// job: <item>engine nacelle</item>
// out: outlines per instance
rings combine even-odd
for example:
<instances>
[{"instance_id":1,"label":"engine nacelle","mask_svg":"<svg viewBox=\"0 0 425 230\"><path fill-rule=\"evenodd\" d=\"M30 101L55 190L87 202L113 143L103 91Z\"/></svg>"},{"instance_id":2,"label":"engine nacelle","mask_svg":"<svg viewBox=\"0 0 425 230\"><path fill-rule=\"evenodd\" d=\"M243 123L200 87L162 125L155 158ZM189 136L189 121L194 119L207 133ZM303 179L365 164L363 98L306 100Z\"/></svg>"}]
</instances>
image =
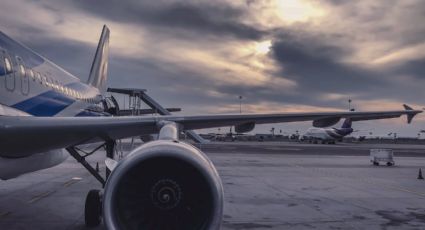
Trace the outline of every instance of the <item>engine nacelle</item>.
<instances>
[{"instance_id":1,"label":"engine nacelle","mask_svg":"<svg viewBox=\"0 0 425 230\"><path fill-rule=\"evenodd\" d=\"M252 131L255 127L255 123L253 122L248 122L250 123L246 123L240 124L235 126L235 132L240 133L244 133Z\"/></svg>"},{"instance_id":2,"label":"engine nacelle","mask_svg":"<svg viewBox=\"0 0 425 230\"><path fill-rule=\"evenodd\" d=\"M316 127L321 128L328 127L334 125L338 123L340 119L340 117L329 117L331 118L326 118L315 120L313 122L313 126Z\"/></svg>"},{"instance_id":3,"label":"engine nacelle","mask_svg":"<svg viewBox=\"0 0 425 230\"><path fill-rule=\"evenodd\" d=\"M118 164L111 174L106 184L103 199L103 209L104 221L108 229L200 229L219 229L221 224L223 211L223 189L221 180L213 164L200 150L186 143L164 140L160 140L145 144L135 150L122 160Z\"/></svg>"}]
</instances>

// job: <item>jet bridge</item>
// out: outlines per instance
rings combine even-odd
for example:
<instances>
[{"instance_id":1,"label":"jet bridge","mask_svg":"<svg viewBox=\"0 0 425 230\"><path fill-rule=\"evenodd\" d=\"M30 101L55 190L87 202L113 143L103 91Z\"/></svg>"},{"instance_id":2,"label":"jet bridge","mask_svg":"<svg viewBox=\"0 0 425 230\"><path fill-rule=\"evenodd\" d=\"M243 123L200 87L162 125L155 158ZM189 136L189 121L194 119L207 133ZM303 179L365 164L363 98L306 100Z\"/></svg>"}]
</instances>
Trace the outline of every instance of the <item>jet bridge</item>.
<instances>
[{"instance_id":1,"label":"jet bridge","mask_svg":"<svg viewBox=\"0 0 425 230\"><path fill-rule=\"evenodd\" d=\"M120 110L117 102L114 97L111 97L111 100L117 109L116 114L119 115L135 115L152 114L157 113L161 115L171 115L171 112L177 112L182 110L179 108L165 108L163 107L146 93L147 89L127 88L108 88L106 92L128 95L128 100L129 110ZM186 130L185 134L198 143L204 143L207 141L192 130ZM152 109L142 109L141 106L142 101Z\"/></svg>"}]
</instances>

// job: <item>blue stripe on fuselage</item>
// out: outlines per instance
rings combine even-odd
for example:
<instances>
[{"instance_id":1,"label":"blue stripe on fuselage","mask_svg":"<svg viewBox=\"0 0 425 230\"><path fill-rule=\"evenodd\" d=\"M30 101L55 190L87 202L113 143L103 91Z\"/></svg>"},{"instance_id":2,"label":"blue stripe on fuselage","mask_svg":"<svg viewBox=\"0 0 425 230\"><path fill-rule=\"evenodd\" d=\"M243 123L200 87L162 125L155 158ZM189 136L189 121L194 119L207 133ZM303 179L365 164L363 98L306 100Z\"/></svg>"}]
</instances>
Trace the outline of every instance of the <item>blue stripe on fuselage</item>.
<instances>
[{"instance_id":1,"label":"blue stripe on fuselage","mask_svg":"<svg viewBox=\"0 0 425 230\"><path fill-rule=\"evenodd\" d=\"M46 92L11 106L15 108L35 116L53 116L55 115L76 101L64 95L54 91Z\"/></svg>"},{"instance_id":2,"label":"blue stripe on fuselage","mask_svg":"<svg viewBox=\"0 0 425 230\"><path fill-rule=\"evenodd\" d=\"M3 60L0 60L0 76L2 76L6 74L6 72L3 65L4 64Z\"/></svg>"}]
</instances>

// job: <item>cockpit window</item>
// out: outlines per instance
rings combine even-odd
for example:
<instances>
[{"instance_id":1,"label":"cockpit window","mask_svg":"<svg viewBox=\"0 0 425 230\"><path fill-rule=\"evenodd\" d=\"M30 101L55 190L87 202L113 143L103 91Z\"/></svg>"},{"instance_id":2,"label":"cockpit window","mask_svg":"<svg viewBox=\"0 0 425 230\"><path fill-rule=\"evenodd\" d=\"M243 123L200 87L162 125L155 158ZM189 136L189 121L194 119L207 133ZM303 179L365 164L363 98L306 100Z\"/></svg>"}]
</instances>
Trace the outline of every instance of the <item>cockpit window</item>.
<instances>
[{"instance_id":1,"label":"cockpit window","mask_svg":"<svg viewBox=\"0 0 425 230\"><path fill-rule=\"evenodd\" d=\"M5 58L4 60L5 62L6 74L12 73L12 66L10 61L9 58Z\"/></svg>"}]
</instances>

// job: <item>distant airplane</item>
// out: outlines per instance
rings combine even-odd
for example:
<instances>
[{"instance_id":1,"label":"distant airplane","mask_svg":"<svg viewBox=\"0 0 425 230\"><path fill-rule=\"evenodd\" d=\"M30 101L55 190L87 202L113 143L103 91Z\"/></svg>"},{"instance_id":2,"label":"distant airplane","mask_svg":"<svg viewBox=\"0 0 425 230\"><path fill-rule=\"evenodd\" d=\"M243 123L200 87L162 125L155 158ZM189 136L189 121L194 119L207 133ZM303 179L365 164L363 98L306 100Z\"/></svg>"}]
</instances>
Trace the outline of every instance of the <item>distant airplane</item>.
<instances>
[{"instance_id":1,"label":"distant airplane","mask_svg":"<svg viewBox=\"0 0 425 230\"><path fill-rule=\"evenodd\" d=\"M54 166L63 162L69 154L85 167L103 186L103 191L91 190L87 195L85 207L85 221L87 226L97 226L103 220L107 229L219 229L222 221L223 209L223 188L221 180L213 164L201 150L179 140L179 135L182 131L227 126L235 126L235 132L249 132L258 124L303 121L312 121L316 127L325 127L335 124L342 118L349 118L353 120L366 120L392 118L407 114L408 122L421 111L406 107L406 110L361 112L322 112L306 113L207 115L177 116L173 115L145 117L137 116L111 116L101 104L105 97L108 61L109 28L104 26L87 82L83 82L45 58L0 32L0 179L8 179L27 173ZM147 143L133 150L119 162L114 159L115 141L124 138L158 133L158 139ZM84 159L103 146L106 150L105 163L107 167L106 178L100 174ZM103 144L89 152L80 151L79 145L99 142Z\"/></svg>"},{"instance_id":2,"label":"distant airplane","mask_svg":"<svg viewBox=\"0 0 425 230\"><path fill-rule=\"evenodd\" d=\"M354 131L352 128L352 122L350 118L346 118L341 127L342 128L315 128L313 127L308 129L305 134L301 135L299 138L300 141L307 141L311 143L334 144L338 141L342 140L342 138L350 134Z\"/></svg>"}]
</instances>

